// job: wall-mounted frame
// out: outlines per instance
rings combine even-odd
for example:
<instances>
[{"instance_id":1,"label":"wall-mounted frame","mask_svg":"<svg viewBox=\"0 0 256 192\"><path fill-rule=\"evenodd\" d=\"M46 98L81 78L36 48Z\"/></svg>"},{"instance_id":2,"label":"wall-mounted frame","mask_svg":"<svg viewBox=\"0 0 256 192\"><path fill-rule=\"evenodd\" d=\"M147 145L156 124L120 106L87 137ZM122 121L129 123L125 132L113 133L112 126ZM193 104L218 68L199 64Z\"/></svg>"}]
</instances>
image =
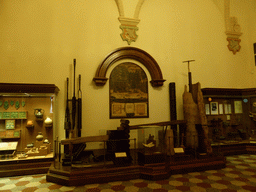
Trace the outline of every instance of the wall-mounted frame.
<instances>
[{"instance_id":1,"label":"wall-mounted frame","mask_svg":"<svg viewBox=\"0 0 256 192\"><path fill-rule=\"evenodd\" d=\"M210 105L209 104L205 104L205 109L206 115L210 115Z\"/></svg>"},{"instance_id":2,"label":"wall-mounted frame","mask_svg":"<svg viewBox=\"0 0 256 192\"><path fill-rule=\"evenodd\" d=\"M9 130L10 129L15 129L15 120L5 120L5 129Z\"/></svg>"},{"instance_id":3,"label":"wall-mounted frame","mask_svg":"<svg viewBox=\"0 0 256 192\"><path fill-rule=\"evenodd\" d=\"M235 114L243 113L242 104L242 100L237 100L235 101L234 102L234 110Z\"/></svg>"},{"instance_id":4,"label":"wall-mounted frame","mask_svg":"<svg viewBox=\"0 0 256 192\"><path fill-rule=\"evenodd\" d=\"M223 103L219 104L219 113L221 116L224 112L223 108L223 104L221 104Z\"/></svg>"},{"instance_id":5,"label":"wall-mounted frame","mask_svg":"<svg viewBox=\"0 0 256 192\"><path fill-rule=\"evenodd\" d=\"M133 63L129 62L125 62L118 65L113 69L111 73L109 82L110 114L110 119L117 118L139 118L144 117L144 118L149 116L148 111L148 81L147 76L143 69L139 66Z\"/></svg>"},{"instance_id":6,"label":"wall-mounted frame","mask_svg":"<svg viewBox=\"0 0 256 192\"><path fill-rule=\"evenodd\" d=\"M224 110L225 114L232 114L232 105L229 103L224 103Z\"/></svg>"},{"instance_id":7,"label":"wall-mounted frame","mask_svg":"<svg viewBox=\"0 0 256 192\"><path fill-rule=\"evenodd\" d=\"M211 115L218 115L219 114L218 109L218 102L210 102L210 107Z\"/></svg>"}]
</instances>

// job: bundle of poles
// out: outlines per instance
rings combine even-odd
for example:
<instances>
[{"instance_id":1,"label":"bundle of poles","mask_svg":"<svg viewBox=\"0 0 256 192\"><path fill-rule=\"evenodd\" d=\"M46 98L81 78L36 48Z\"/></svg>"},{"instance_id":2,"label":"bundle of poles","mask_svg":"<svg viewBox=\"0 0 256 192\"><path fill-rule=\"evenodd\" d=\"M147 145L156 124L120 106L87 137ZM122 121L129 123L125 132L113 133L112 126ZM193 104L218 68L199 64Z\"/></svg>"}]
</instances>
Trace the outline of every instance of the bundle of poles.
<instances>
[{"instance_id":1,"label":"bundle of poles","mask_svg":"<svg viewBox=\"0 0 256 192\"><path fill-rule=\"evenodd\" d=\"M78 98L76 98L76 90L75 92L76 84L75 82L76 78L75 72L76 70L76 59L74 59L73 62L74 69L73 90L73 95L72 99L69 99L69 78L67 78L66 83L67 94L66 97L66 102L65 121L65 126L64 124L65 131L65 135L66 139L71 138L81 137L82 121L82 100L81 81L81 74L79 74L78 81L78 95L77 93ZM71 104L71 114L70 111L70 102Z\"/></svg>"}]
</instances>

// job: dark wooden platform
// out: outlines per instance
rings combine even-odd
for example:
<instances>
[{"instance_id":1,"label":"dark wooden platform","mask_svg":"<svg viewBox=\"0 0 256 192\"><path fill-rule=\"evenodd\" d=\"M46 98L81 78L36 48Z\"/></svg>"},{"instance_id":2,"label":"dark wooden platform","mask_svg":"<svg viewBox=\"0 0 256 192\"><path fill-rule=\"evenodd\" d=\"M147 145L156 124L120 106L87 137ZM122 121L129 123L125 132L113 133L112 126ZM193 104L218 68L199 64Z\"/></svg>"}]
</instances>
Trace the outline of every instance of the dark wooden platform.
<instances>
[{"instance_id":1,"label":"dark wooden platform","mask_svg":"<svg viewBox=\"0 0 256 192\"><path fill-rule=\"evenodd\" d=\"M256 152L256 141L243 141L239 142L235 142L223 143L212 145L213 150L221 152L224 156L234 155L245 154L255 154Z\"/></svg>"},{"instance_id":2,"label":"dark wooden platform","mask_svg":"<svg viewBox=\"0 0 256 192\"><path fill-rule=\"evenodd\" d=\"M114 165L88 168L71 168L71 166L65 166L63 167L57 163L54 164L53 158L42 159L18 160L17 159L6 161L0 161L0 177L5 177L36 174L47 174L45 178L49 181L64 185L81 185L95 183L102 183L114 181L136 179L141 178L151 180L156 180L169 178L172 174L181 174L189 172L200 171L215 169L220 169L224 167L226 162L225 157L227 155L252 154L256 154L256 143L241 142L237 143L234 142L229 144L218 145L212 146L214 151L219 151L224 155L206 158L205 157L201 158L193 159L179 157L175 159L170 158L167 162L157 163L153 164L135 165L123 167L115 167Z\"/></svg>"},{"instance_id":3,"label":"dark wooden platform","mask_svg":"<svg viewBox=\"0 0 256 192\"><path fill-rule=\"evenodd\" d=\"M162 163L149 164L139 165L134 165L123 167L113 167L115 166L80 168L63 167L59 164L52 165L49 170L46 176L46 181L57 183L57 184L70 186L81 185L96 183L102 183L115 181L136 179L140 178L150 180L160 180L169 178L171 175L175 174L195 171L199 171L224 168L226 164L226 158L223 156L219 156L217 157L206 157L202 159L193 159L189 160L177 161L169 158L169 161Z\"/></svg>"},{"instance_id":4,"label":"dark wooden platform","mask_svg":"<svg viewBox=\"0 0 256 192\"><path fill-rule=\"evenodd\" d=\"M198 155L196 158L188 155L166 156L166 161L159 163L152 163L144 159L143 163L139 163L135 165L123 167L116 167L113 165L103 167L83 168L71 168L71 166L67 166L63 167L59 164L52 164L46 176L47 181L53 182L58 184L70 186L75 185L80 185L96 183L102 183L115 181L136 179L140 178L150 180L157 180L166 179L175 174L182 174L190 172L194 172L217 169L225 168L226 164L226 160L225 156L229 155L250 154L256 154L256 142L248 141L242 142L234 142L216 145L212 146L215 155L207 156L201 155L203 156Z\"/></svg>"},{"instance_id":5,"label":"dark wooden platform","mask_svg":"<svg viewBox=\"0 0 256 192\"><path fill-rule=\"evenodd\" d=\"M54 161L54 159L52 158L35 158L33 159L29 159L17 160L17 159L5 161L0 161L0 177L4 177L19 176L24 175L41 174L45 174L48 172L49 168Z\"/></svg>"}]
</instances>

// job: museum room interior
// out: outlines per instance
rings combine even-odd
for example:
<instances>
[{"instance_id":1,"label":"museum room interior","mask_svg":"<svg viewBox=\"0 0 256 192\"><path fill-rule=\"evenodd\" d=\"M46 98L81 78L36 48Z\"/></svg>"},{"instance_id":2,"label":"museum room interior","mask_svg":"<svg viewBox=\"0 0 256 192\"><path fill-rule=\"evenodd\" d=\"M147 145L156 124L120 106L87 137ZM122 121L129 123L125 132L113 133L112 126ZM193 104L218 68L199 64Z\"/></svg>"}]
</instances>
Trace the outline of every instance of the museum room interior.
<instances>
[{"instance_id":1,"label":"museum room interior","mask_svg":"<svg viewBox=\"0 0 256 192\"><path fill-rule=\"evenodd\" d=\"M256 33L256 0L160 0L74 0L70 1L48 0L0 0L0 166L0 191L112 191L210 191L224 191L228 189L232 191L256 191Z\"/></svg>"}]
</instances>

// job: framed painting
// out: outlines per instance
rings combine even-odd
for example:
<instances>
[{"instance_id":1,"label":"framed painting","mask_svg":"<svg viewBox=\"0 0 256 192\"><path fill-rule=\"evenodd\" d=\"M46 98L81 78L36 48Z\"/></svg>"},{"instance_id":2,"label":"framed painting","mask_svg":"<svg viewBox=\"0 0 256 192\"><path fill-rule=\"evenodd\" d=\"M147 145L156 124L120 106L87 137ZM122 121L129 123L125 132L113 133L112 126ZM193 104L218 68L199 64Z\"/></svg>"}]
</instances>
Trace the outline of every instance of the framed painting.
<instances>
[{"instance_id":1,"label":"framed painting","mask_svg":"<svg viewBox=\"0 0 256 192\"><path fill-rule=\"evenodd\" d=\"M125 62L116 66L112 71L110 75L109 85L110 111L110 119L117 118L140 118L144 117L144 118L149 116L148 96L148 80L146 74L142 68L138 65L130 62Z\"/></svg>"},{"instance_id":2,"label":"framed painting","mask_svg":"<svg viewBox=\"0 0 256 192\"><path fill-rule=\"evenodd\" d=\"M5 120L5 128L8 129L15 129L15 120Z\"/></svg>"}]
</instances>

